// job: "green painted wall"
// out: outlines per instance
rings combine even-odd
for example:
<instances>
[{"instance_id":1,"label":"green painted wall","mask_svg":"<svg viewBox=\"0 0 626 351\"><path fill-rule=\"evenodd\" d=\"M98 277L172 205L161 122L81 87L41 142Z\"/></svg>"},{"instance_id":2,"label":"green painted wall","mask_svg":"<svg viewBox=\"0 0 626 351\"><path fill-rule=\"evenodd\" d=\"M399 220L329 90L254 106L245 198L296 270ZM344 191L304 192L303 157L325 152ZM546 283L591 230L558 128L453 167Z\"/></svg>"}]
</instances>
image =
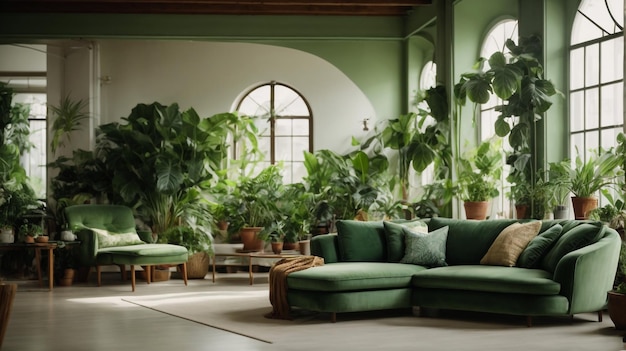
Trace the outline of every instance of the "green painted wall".
<instances>
[{"instance_id":1,"label":"green painted wall","mask_svg":"<svg viewBox=\"0 0 626 351\"><path fill-rule=\"evenodd\" d=\"M309 40L305 41L287 41L265 42L297 49L314 54L326 60L335 66L348 76L356 85L360 87L369 99L374 107L379 119L395 118L398 114L402 113L404 94L403 78L405 73L403 66L404 45L402 40L326 40L320 41Z\"/></svg>"}]
</instances>

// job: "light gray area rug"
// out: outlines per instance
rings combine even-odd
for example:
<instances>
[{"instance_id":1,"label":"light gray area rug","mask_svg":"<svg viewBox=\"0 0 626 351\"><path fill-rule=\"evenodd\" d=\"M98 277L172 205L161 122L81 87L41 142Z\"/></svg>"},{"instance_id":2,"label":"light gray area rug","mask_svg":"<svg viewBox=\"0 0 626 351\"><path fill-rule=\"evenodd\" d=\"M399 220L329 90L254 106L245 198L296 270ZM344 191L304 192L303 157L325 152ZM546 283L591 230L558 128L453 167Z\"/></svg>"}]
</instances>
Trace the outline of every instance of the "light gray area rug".
<instances>
[{"instance_id":1,"label":"light gray area rug","mask_svg":"<svg viewBox=\"0 0 626 351\"><path fill-rule=\"evenodd\" d=\"M263 316L271 311L266 284L257 286L235 287L223 287L206 291L131 297L123 297L124 301L156 311L273 344L275 349L296 350L338 350L342 349L361 350L472 350L585 350L618 351L623 349L622 332L615 330L612 323L606 314L603 322L598 323L595 314L579 314L572 321L568 318L536 318L534 327L527 328L523 317L462 312L442 311L421 317L413 315L408 311L388 311L339 314L337 323L330 323L328 314L318 314L296 310L295 319L291 321L268 319Z\"/></svg>"}]
</instances>

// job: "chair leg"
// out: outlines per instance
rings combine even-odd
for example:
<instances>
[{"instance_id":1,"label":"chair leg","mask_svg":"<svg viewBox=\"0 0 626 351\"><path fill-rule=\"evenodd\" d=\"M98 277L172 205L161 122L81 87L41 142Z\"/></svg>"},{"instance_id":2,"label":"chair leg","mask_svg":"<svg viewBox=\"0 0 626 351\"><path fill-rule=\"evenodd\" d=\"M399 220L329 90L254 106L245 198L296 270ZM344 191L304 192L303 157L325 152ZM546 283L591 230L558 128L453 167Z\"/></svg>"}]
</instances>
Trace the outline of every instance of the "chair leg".
<instances>
[{"instance_id":1,"label":"chair leg","mask_svg":"<svg viewBox=\"0 0 626 351\"><path fill-rule=\"evenodd\" d=\"M602 322L603 320L603 311L601 310L600 309L597 313L598 318L598 322Z\"/></svg>"},{"instance_id":2,"label":"chair leg","mask_svg":"<svg viewBox=\"0 0 626 351\"><path fill-rule=\"evenodd\" d=\"M126 281L127 277L126 270L126 266L124 265L118 265L120 269L122 280L122 281Z\"/></svg>"},{"instance_id":3,"label":"chair leg","mask_svg":"<svg viewBox=\"0 0 626 351\"><path fill-rule=\"evenodd\" d=\"M154 274L154 266L151 266L149 265L145 267L146 277L147 284L150 284L152 281Z\"/></svg>"},{"instance_id":4,"label":"chair leg","mask_svg":"<svg viewBox=\"0 0 626 351\"><path fill-rule=\"evenodd\" d=\"M187 264L186 262L181 265L181 272L184 282L185 286L189 285L188 284L187 268Z\"/></svg>"},{"instance_id":5,"label":"chair leg","mask_svg":"<svg viewBox=\"0 0 626 351\"><path fill-rule=\"evenodd\" d=\"M337 319L337 313L335 312L331 312L331 323L336 323Z\"/></svg>"},{"instance_id":6,"label":"chair leg","mask_svg":"<svg viewBox=\"0 0 626 351\"><path fill-rule=\"evenodd\" d=\"M97 284L99 288L101 285L101 267L100 265L96 265L97 280Z\"/></svg>"},{"instance_id":7,"label":"chair leg","mask_svg":"<svg viewBox=\"0 0 626 351\"><path fill-rule=\"evenodd\" d=\"M131 268L131 278L132 292L135 292L135 286L136 282L135 273L135 266L131 264L130 266Z\"/></svg>"},{"instance_id":8,"label":"chair leg","mask_svg":"<svg viewBox=\"0 0 626 351\"><path fill-rule=\"evenodd\" d=\"M532 327L532 316L527 316L527 327Z\"/></svg>"}]
</instances>

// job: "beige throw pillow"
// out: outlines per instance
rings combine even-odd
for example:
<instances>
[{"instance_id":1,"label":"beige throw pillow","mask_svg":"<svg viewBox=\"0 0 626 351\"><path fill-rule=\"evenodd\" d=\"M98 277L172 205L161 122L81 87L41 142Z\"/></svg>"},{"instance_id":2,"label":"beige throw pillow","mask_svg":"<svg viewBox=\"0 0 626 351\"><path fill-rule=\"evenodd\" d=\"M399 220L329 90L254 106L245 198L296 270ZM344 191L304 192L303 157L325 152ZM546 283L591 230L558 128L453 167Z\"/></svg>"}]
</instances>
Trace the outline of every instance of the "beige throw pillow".
<instances>
[{"instance_id":1,"label":"beige throw pillow","mask_svg":"<svg viewBox=\"0 0 626 351\"><path fill-rule=\"evenodd\" d=\"M533 221L525 223L514 223L504 229L494 241L479 263L486 265L514 266L519 256L530 242L538 233L541 227L541 221Z\"/></svg>"}]
</instances>

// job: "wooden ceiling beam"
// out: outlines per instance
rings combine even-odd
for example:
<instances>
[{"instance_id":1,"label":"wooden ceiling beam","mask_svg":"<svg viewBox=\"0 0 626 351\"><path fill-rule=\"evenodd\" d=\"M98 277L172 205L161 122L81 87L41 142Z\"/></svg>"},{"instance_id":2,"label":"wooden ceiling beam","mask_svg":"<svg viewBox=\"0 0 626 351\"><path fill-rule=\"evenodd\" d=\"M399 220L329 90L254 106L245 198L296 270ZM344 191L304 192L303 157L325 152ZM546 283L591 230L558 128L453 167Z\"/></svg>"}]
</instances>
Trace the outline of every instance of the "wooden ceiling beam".
<instances>
[{"instance_id":1,"label":"wooden ceiling beam","mask_svg":"<svg viewBox=\"0 0 626 351\"><path fill-rule=\"evenodd\" d=\"M126 13L133 14L137 13L156 14L204 14L259 15L323 15L400 16L405 15L416 6L431 4L431 0L411 0L386 2L379 0L352 0L340 2L333 2L326 0L264 0L258 1L246 0L242 1L236 0L74 0L2 0L0 4L0 11L4 12L83 13Z\"/></svg>"}]
</instances>

